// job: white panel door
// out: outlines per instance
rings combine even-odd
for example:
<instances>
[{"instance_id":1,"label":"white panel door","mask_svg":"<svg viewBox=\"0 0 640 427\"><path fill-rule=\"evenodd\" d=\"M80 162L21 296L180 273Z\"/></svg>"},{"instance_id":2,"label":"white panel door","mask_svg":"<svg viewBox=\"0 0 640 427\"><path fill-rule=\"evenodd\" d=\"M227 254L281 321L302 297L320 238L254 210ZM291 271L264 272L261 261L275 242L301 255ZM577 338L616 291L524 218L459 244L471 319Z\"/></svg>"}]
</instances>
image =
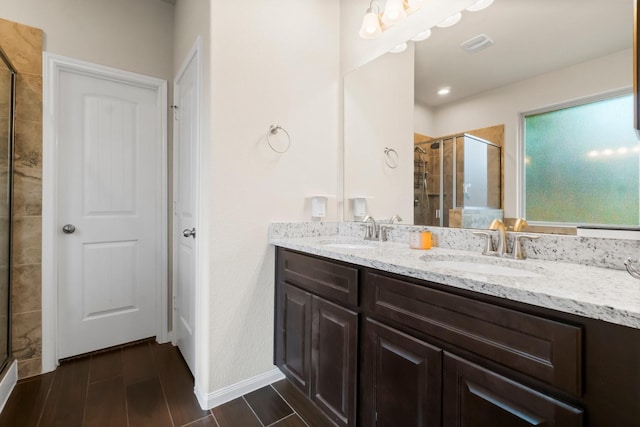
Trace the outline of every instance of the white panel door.
<instances>
[{"instance_id":1,"label":"white panel door","mask_svg":"<svg viewBox=\"0 0 640 427\"><path fill-rule=\"evenodd\" d=\"M62 70L59 75L58 130L58 173L57 216L59 224L58 249L58 357L63 358L156 335L159 309L157 301L162 279L161 238L159 231L162 209L162 123L155 89L91 75Z\"/></svg>"},{"instance_id":2,"label":"white panel door","mask_svg":"<svg viewBox=\"0 0 640 427\"><path fill-rule=\"evenodd\" d=\"M195 295L196 249L197 173L199 100L198 95L198 57L195 53L188 61L184 70L177 78L174 91L176 102L174 113L174 172L175 178L174 189L175 211L174 249L176 258L174 263L176 283L174 283L176 299L175 305L177 345L192 373L195 373Z\"/></svg>"}]
</instances>

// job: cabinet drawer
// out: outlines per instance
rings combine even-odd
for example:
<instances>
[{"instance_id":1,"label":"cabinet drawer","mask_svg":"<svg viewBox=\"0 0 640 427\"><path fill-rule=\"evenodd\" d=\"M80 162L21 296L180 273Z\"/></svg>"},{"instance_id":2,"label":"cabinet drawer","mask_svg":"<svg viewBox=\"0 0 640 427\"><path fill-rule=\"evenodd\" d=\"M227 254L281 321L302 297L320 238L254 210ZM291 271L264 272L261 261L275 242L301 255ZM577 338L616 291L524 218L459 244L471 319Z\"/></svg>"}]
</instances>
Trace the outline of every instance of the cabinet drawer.
<instances>
[{"instance_id":1,"label":"cabinet drawer","mask_svg":"<svg viewBox=\"0 0 640 427\"><path fill-rule=\"evenodd\" d=\"M476 426L538 426L561 427L579 427L584 425L584 417L583 410L552 398L465 360L450 354L445 354L443 384L444 395L443 404L443 427Z\"/></svg>"},{"instance_id":2,"label":"cabinet drawer","mask_svg":"<svg viewBox=\"0 0 640 427\"><path fill-rule=\"evenodd\" d=\"M307 290L314 294L334 301L353 306L358 306L358 268L350 267L282 249L278 250L278 276L280 280Z\"/></svg>"},{"instance_id":3,"label":"cabinet drawer","mask_svg":"<svg viewBox=\"0 0 640 427\"><path fill-rule=\"evenodd\" d=\"M581 328L505 308L417 285L406 281L367 271L364 282L363 302L369 311L487 358L510 368L528 375L575 395L581 395L582 349Z\"/></svg>"}]
</instances>

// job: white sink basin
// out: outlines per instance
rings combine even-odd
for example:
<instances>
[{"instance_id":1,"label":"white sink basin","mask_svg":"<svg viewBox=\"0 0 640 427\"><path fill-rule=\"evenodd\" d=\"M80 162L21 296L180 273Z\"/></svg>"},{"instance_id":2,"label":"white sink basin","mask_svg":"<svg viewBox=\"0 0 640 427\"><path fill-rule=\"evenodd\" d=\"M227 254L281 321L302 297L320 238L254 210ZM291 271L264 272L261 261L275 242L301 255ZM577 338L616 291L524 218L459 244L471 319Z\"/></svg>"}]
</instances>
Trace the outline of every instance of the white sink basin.
<instances>
[{"instance_id":1,"label":"white sink basin","mask_svg":"<svg viewBox=\"0 0 640 427\"><path fill-rule=\"evenodd\" d=\"M430 267L442 269L453 270L460 272L509 277L542 277L541 274L523 269L497 265L489 263L446 260L448 261L431 261L426 264Z\"/></svg>"},{"instance_id":2,"label":"white sink basin","mask_svg":"<svg viewBox=\"0 0 640 427\"><path fill-rule=\"evenodd\" d=\"M359 250L368 249L375 249L376 247L377 246L367 244L353 243L328 243L322 245L329 248L350 249L355 249Z\"/></svg>"}]
</instances>

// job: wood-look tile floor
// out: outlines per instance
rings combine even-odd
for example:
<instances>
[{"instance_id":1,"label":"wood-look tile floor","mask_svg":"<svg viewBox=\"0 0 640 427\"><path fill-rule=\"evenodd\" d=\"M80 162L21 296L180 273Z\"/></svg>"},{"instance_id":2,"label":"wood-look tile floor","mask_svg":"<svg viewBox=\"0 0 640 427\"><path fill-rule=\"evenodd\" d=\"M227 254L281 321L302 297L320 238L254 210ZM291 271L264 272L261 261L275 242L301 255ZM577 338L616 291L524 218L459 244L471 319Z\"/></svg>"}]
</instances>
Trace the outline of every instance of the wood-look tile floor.
<instances>
[{"instance_id":1,"label":"wood-look tile floor","mask_svg":"<svg viewBox=\"0 0 640 427\"><path fill-rule=\"evenodd\" d=\"M19 381L0 415L0 427L104 427L144 427L148 426L195 427L302 427L331 426L315 407L302 398L302 394L286 380L267 386L208 411L201 410L193 392L193 377L177 349L171 345L147 341L64 362L54 372Z\"/></svg>"}]
</instances>

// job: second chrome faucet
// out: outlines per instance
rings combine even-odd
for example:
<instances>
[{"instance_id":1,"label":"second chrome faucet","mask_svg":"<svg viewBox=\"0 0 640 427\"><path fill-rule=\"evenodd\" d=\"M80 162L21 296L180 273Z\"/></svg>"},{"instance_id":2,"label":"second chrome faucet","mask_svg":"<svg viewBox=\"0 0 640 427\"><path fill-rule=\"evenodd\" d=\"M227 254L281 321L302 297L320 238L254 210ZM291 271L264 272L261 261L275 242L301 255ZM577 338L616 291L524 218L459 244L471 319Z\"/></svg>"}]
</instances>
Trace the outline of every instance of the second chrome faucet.
<instances>
[{"instance_id":1,"label":"second chrome faucet","mask_svg":"<svg viewBox=\"0 0 640 427\"><path fill-rule=\"evenodd\" d=\"M367 215L361 221L366 224L364 240L368 240L387 241L387 230L389 227L382 226L376 223L375 219L371 216ZM402 218L396 214L391 217L388 222L390 225L397 221L398 222L402 221Z\"/></svg>"},{"instance_id":2,"label":"second chrome faucet","mask_svg":"<svg viewBox=\"0 0 640 427\"><path fill-rule=\"evenodd\" d=\"M513 249L511 253L508 251L507 238L507 230L505 225L500 219L494 219L489 226L489 230L498 230L498 247L494 250L491 233L487 232L474 232L475 235L487 237L486 244L482 254L485 255L493 255L501 257L510 257L522 260L526 257L522 248L521 240L525 238L533 240L540 238L538 236L527 234L520 234L520 231L529 224L523 218L518 218L515 223L514 230L516 233L514 238Z\"/></svg>"}]
</instances>

